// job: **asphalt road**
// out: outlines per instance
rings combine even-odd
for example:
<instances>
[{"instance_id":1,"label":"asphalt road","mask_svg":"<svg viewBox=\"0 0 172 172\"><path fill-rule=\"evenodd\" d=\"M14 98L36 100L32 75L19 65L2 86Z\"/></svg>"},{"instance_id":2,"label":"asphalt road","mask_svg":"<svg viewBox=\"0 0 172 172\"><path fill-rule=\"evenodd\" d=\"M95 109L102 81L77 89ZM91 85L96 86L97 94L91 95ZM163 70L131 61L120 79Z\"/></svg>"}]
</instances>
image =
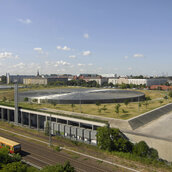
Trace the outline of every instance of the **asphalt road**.
<instances>
[{"instance_id":1,"label":"asphalt road","mask_svg":"<svg viewBox=\"0 0 172 172\"><path fill-rule=\"evenodd\" d=\"M39 143L34 142L30 140L27 140L21 137L17 137L13 135L0 131L0 136L8 138L15 141L20 142L22 146L22 150L21 154L24 160L29 162L40 167L44 167L47 165L53 165L58 163L62 163L62 164L67 161L70 161L71 165L74 166L77 172L109 172L120 171L122 170L118 168L118 169L113 166L105 164L101 162L96 162L98 161L88 159L83 156L83 158L80 154L79 156L63 151L58 152L54 151L51 149L47 148L47 146Z\"/></svg>"}]
</instances>

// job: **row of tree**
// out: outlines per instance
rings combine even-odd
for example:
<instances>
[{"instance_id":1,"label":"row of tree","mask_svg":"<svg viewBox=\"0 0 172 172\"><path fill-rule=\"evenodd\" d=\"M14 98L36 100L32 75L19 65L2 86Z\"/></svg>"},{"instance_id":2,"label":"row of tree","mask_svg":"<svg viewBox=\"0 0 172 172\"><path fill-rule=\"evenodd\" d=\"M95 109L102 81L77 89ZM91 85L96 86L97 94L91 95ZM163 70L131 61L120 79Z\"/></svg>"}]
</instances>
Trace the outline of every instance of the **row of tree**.
<instances>
[{"instance_id":1,"label":"row of tree","mask_svg":"<svg viewBox=\"0 0 172 172\"><path fill-rule=\"evenodd\" d=\"M65 81L57 81L48 83L49 86L75 86L90 87L100 87L100 85L95 81L90 81L86 82L86 81L81 79L79 80L72 80L64 82Z\"/></svg>"},{"instance_id":2,"label":"row of tree","mask_svg":"<svg viewBox=\"0 0 172 172\"><path fill-rule=\"evenodd\" d=\"M112 83L105 82L100 86L100 84L99 84L95 81L90 81L86 82L85 80L80 79L78 80L72 80L64 82L65 81L54 81L47 84L50 86L76 86L89 87L113 87L125 89L128 88L146 88L146 87L145 83L144 85L128 84L123 83L121 84L115 84L115 85Z\"/></svg>"}]
</instances>

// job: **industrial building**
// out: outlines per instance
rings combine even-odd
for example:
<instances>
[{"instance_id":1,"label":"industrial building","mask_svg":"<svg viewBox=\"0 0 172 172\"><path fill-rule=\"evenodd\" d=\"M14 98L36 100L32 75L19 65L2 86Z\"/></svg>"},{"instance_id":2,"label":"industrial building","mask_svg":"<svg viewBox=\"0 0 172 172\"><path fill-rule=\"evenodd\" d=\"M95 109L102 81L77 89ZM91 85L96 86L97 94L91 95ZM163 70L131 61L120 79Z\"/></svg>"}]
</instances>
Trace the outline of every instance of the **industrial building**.
<instances>
[{"instance_id":1,"label":"industrial building","mask_svg":"<svg viewBox=\"0 0 172 172\"><path fill-rule=\"evenodd\" d=\"M46 85L52 82L57 82L58 81L63 82L67 82L68 80L68 78L66 77L61 78L63 77L45 77L47 78L39 77L35 77L33 78L24 78L23 80L23 84L28 85L32 84L33 85L37 84L40 85Z\"/></svg>"},{"instance_id":2,"label":"industrial building","mask_svg":"<svg viewBox=\"0 0 172 172\"><path fill-rule=\"evenodd\" d=\"M100 76L101 75L93 74L80 74L78 78L74 78L77 79L81 79L87 82L93 81L97 81L95 82L101 86L103 83L108 83L108 78Z\"/></svg>"},{"instance_id":3,"label":"industrial building","mask_svg":"<svg viewBox=\"0 0 172 172\"><path fill-rule=\"evenodd\" d=\"M126 77L114 78L116 77L112 78L113 77L109 78L108 83L113 83L114 85L117 84L131 84L140 85L144 85L148 87L152 86L153 85L162 85L167 83L167 78L156 78L140 79L131 79Z\"/></svg>"},{"instance_id":4,"label":"industrial building","mask_svg":"<svg viewBox=\"0 0 172 172\"><path fill-rule=\"evenodd\" d=\"M23 84L24 77L25 79L28 78L32 78L36 76L32 75L10 75L8 72L6 76L7 78L7 84L12 84L16 82L17 80L18 84Z\"/></svg>"}]
</instances>

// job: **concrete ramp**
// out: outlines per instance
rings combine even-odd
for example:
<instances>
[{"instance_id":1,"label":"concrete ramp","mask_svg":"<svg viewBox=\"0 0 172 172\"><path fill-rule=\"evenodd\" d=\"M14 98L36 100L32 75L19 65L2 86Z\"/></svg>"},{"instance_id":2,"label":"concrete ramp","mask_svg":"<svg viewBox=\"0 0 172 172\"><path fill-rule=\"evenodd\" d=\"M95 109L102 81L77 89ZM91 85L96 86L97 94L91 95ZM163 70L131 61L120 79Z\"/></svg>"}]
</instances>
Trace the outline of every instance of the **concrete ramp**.
<instances>
[{"instance_id":1,"label":"concrete ramp","mask_svg":"<svg viewBox=\"0 0 172 172\"><path fill-rule=\"evenodd\" d=\"M165 114L166 114L172 111L172 103L169 104L164 106L148 112L140 115L129 120L128 121L129 124L133 130L134 130L152 121L157 119Z\"/></svg>"}]
</instances>

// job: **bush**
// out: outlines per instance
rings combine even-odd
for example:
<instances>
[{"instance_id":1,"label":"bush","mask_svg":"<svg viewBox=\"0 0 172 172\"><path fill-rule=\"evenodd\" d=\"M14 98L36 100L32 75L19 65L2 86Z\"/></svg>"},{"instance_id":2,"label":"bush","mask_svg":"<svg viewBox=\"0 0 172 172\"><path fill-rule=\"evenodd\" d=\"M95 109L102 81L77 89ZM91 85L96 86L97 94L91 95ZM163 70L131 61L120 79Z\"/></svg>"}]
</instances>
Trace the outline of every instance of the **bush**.
<instances>
[{"instance_id":1,"label":"bush","mask_svg":"<svg viewBox=\"0 0 172 172\"><path fill-rule=\"evenodd\" d=\"M26 165L21 162L14 162L10 163L4 166L2 170L2 172L26 172L27 168L27 165Z\"/></svg>"},{"instance_id":2,"label":"bush","mask_svg":"<svg viewBox=\"0 0 172 172\"><path fill-rule=\"evenodd\" d=\"M75 172L75 171L74 167L71 166L69 162L67 162L63 165L57 164L58 165L51 166L47 166L40 171L42 172Z\"/></svg>"},{"instance_id":3,"label":"bush","mask_svg":"<svg viewBox=\"0 0 172 172\"><path fill-rule=\"evenodd\" d=\"M111 151L119 151L128 152L132 152L132 150L133 144L126 139L119 129L112 128L106 127L101 127L96 131L98 131L97 136L98 147L101 149Z\"/></svg>"},{"instance_id":4,"label":"bush","mask_svg":"<svg viewBox=\"0 0 172 172\"><path fill-rule=\"evenodd\" d=\"M147 142L141 141L140 142L135 144L133 148L133 153L141 157L145 157L149 158L158 160L157 159L159 158L157 150L153 148L149 148L149 146L145 143Z\"/></svg>"},{"instance_id":5,"label":"bush","mask_svg":"<svg viewBox=\"0 0 172 172\"><path fill-rule=\"evenodd\" d=\"M61 148L58 146L56 146L55 149L58 153L59 152L61 151Z\"/></svg>"},{"instance_id":6,"label":"bush","mask_svg":"<svg viewBox=\"0 0 172 172\"><path fill-rule=\"evenodd\" d=\"M133 153L137 155L142 157L146 157L148 155L149 149L148 145L143 141L139 141L141 142L135 144L133 148Z\"/></svg>"},{"instance_id":7,"label":"bush","mask_svg":"<svg viewBox=\"0 0 172 172\"><path fill-rule=\"evenodd\" d=\"M28 97L25 97L24 100L26 102L28 102L29 98L28 100Z\"/></svg>"},{"instance_id":8,"label":"bush","mask_svg":"<svg viewBox=\"0 0 172 172\"><path fill-rule=\"evenodd\" d=\"M151 159L159 159L158 151L157 150L153 148L149 148L149 154L148 154Z\"/></svg>"}]
</instances>

